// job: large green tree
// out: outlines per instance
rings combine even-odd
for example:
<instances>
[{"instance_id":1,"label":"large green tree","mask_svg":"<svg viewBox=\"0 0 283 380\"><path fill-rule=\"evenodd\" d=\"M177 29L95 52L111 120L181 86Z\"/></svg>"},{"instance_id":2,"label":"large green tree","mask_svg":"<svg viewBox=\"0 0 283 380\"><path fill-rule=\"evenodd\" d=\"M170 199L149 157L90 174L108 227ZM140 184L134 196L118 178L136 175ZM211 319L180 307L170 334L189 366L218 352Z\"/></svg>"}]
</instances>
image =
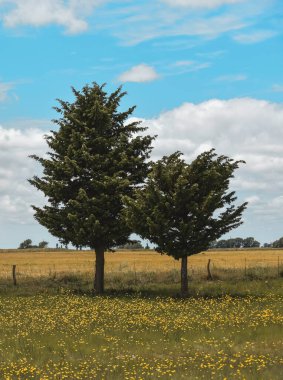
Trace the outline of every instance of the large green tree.
<instances>
[{"instance_id":1,"label":"large green tree","mask_svg":"<svg viewBox=\"0 0 283 380\"><path fill-rule=\"evenodd\" d=\"M136 107L132 107L123 112L118 111L121 100L125 94L120 87L108 96L104 89L104 85L93 84L84 86L80 92L72 88L75 99L72 103L66 101L58 100L60 106L54 109L60 114L60 118L54 121L59 127L58 131L53 131L45 137L50 150L46 157L31 156L43 166L43 177L35 176L28 181L47 197L47 204L42 208L34 206L36 220L45 227L64 244L71 243L76 246L87 246L96 251L96 259L94 289L99 294L104 292L104 254L106 250L127 243L131 230L122 220L123 201L122 196L126 195L131 198L135 187L143 182L148 173L148 160L151 150L152 137L147 135L136 135L146 130L136 121L129 122L128 119Z\"/></svg>"},{"instance_id":2,"label":"large green tree","mask_svg":"<svg viewBox=\"0 0 283 380\"><path fill-rule=\"evenodd\" d=\"M178 260L181 259L181 293L184 297L188 291L187 264L187 257L208 249L211 243L222 235L242 224L241 217L242 213L246 207L246 202L237 207L232 203L236 200L235 191L229 191L229 183L234 171L242 161L235 161L225 156L217 156L213 149L198 156L191 164L187 164L181 157L181 153L177 152L168 157L164 157L153 165L146 184L142 187L136 190L136 197L131 199L127 197L126 202L125 216L129 225L142 237L147 239L154 243L158 252L168 254Z\"/></svg>"}]
</instances>

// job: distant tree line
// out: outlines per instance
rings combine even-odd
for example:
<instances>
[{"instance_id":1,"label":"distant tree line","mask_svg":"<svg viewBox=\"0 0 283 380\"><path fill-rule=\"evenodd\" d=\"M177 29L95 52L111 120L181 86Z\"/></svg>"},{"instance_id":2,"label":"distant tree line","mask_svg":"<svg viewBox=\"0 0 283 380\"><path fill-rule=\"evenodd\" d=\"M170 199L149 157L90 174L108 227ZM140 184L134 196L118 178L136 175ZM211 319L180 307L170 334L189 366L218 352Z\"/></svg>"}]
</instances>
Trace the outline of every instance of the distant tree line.
<instances>
[{"instance_id":1,"label":"distant tree line","mask_svg":"<svg viewBox=\"0 0 283 380\"><path fill-rule=\"evenodd\" d=\"M256 248L260 247L260 242L259 242L252 237L243 238L237 237L236 238L222 239L211 243L210 248ZM283 237L282 237L277 240L273 242L269 243L264 243L262 247L265 248L283 248Z\"/></svg>"},{"instance_id":2,"label":"distant tree line","mask_svg":"<svg viewBox=\"0 0 283 380\"><path fill-rule=\"evenodd\" d=\"M37 245L33 245L31 239L26 239L19 245L18 249L24 249L41 248L39 249L47 248L48 244L48 242L46 241L42 241Z\"/></svg>"},{"instance_id":3,"label":"distant tree line","mask_svg":"<svg viewBox=\"0 0 283 380\"><path fill-rule=\"evenodd\" d=\"M242 238L238 237L236 238L232 238L226 239L228 240L223 239L216 241L211 244L211 248L253 248L260 247L260 242L259 242L252 237Z\"/></svg>"},{"instance_id":4,"label":"distant tree line","mask_svg":"<svg viewBox=\"0 0 283 380\"><path fill-rule=\"evenodd\" d=\"M123 245L118 246L117 249L130 250L135 250L146 249L150 249L149 245L147 243L144 247L140 241L132 241L134 242L130 242Z\"/></svg>"}]
</instances>

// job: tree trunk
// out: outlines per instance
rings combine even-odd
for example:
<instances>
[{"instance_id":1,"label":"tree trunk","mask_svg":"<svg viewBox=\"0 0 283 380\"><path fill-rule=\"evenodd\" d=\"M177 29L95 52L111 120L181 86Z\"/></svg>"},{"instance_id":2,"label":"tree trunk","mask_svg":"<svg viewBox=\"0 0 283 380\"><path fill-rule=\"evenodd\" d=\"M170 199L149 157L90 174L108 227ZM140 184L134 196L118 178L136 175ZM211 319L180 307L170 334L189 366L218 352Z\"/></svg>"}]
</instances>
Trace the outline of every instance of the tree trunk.
<instances>
[{"instance_id":1,"label":"tree trunk","mask_svg":"<svg viewBox=\"0 0 283 380\"><path fill-rule=\"evenodd\" d=\"M95 293L98 294L103 294L104 292L104 248L99 247L95 249L96 256L95 269L94 289Z\"/></svg>"},{"instance_id":2,"label":"tree trunk","mask_svg":"<svg viewBox=\"0 0 283 380\"><path fill-rule=\"evenodd\" d=\"M181 263L181 297L186 297L188 294L188 279L187 262L187 256L183 257L182 256Z\"/></svg>"}]
</instances>

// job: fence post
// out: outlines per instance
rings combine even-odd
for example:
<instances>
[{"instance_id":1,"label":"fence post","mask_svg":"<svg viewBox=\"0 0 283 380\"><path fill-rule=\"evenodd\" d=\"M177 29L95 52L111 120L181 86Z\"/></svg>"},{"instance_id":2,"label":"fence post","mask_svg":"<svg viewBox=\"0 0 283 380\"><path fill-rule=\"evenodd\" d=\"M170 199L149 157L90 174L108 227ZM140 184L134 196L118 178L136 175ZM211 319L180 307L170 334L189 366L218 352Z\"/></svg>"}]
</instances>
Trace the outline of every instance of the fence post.
<instances>
[{"instance_id":1,"label":"fence post","mask_svg":"<svg viewBox=\"0 0 283 380\"><path fill-rule=\"evenodd\" d=\"M13 265L12 267L12 271L13 283L15 287L17 285L16 276L16 265Z\"/></svg>"},{"instance_id":2,"label":"fence post","mask_svg":"<svg viewBox=\"0 0 283 380\"><path fill-rule=\"evenodd\" d=\"M279 262L280 259L278 255L278 277L280 277L280 260Z\"/></svg>"},{"instance_id":3,"label":"fence post","mask_svg":"<svg viewBox=\"0 0 283 380\"><path fill-rule=\"evenodd\" d=\"M247 275L247 260L245 257L245 278Z\"/></svg>"},{"instance_id":4,"label":"fence post","mask_svg":"<svg viewBox=\"0 0 283 380\"><path fill-rule=\"evenodd\" d=\"M208 274L207 279L209 280L213 280L213 279L210 269L211 259L208 259L207 270Z\"/></svg>"}]
</instances>

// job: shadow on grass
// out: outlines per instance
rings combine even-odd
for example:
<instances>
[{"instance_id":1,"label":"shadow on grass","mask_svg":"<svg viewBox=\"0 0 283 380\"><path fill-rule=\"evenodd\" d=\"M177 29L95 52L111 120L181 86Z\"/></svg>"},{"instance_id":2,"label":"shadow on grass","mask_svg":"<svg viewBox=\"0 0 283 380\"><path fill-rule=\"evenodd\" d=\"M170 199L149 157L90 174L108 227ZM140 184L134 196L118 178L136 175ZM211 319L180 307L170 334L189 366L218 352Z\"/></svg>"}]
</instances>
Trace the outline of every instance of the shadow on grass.
<instances>
[{"instance_id":1,"label":"shadow on grass","mask_svg":"<svg viewBox=\"0 0 283 380\"><path fill-rule=\"evenodd\" d=\"M151 298L163 297L180 298L180 285L178 277L176 273L131 273L107 274L105 280L105 297L132 297ZM54 273L46 277L19 277L17 286L13 285L11 279L0 279L0 295L5 296L33 296L39 294L46 294L50 295L67 294L81 295L90 297L94 297L93 286L93 279L89 276L83 274L69 273L64 273L58 274ZM199 298L220 298L226 295L236 298L245 298L251 296L258 297L272 293L275 294L283 295L282 278L260 279L254 276L248 276L240 280L226 278L223 280L217 280L209 281L204 278L195 279L189 278L189 290L188 297Z\"/></svg>"}]
</instances>

